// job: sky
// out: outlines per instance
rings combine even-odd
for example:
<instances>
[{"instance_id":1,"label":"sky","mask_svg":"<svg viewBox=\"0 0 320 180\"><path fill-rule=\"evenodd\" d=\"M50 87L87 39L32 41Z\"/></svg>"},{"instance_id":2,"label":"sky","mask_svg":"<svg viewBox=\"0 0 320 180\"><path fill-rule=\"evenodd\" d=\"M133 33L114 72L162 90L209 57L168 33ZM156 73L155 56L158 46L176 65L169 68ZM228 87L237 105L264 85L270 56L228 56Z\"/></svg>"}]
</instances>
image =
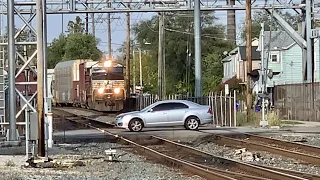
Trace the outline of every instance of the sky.
<instances>
[{"instance_id":1,"label":"sky","mask_svg":"<svg viewBox=\"0 0 320 180\"><path fill-rule=\"evenodd\" d=\"M56 15L48 14L47 17L47 29L48 27L47 33L48 43L52 42L53 39L58 37L61 33L66 31L67 24L70 20L74 20L77 15L81 17L85 21L85 14L80 14ZM124 13L111 14L112 20L111 19L112 39L112 48L114 57L117 54L116 51L125 40L126 36L126 18ZM100 21L96 23L96 37L100 39L100 43L98 46L101 51L107 51L107 31L106 14L96 14L95 17L101 16ZM157 13L131 13L131 25L138 23L143 20L149 19ZM245 18L245 11L236 11L237 32L237 36L239 36L240 29L243 22ZM227 21L226 15L226 11L216 11L215 15L218 19L217 23L220 23L226 25ZM23 24L19 17L15 16L15 24L16 28L20 28ZM6 25L6 16L3 16L2 20L0 20L4 26L2 28ZM32 22L33 27L36 29L36 17ZM224 5L225 1L223 2L218 2L217 5ZM91 32L91 22L89 25L89 32Z\"/></svg>"}]
</instances>

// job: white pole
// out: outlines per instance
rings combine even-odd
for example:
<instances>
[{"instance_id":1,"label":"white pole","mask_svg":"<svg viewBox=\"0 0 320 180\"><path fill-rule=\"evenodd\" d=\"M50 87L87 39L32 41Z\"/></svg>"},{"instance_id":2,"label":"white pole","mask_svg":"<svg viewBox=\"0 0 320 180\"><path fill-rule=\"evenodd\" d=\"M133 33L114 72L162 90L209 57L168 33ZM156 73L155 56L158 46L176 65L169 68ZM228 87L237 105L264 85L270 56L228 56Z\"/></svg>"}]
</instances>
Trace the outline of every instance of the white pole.
<instances>
[{"instance_id":1,"label":"white pole","mask_svg":"<svg viewBox=\"0 0 320 180\"><path fill-rule=\"evenodd\" d=\"M237 125L237 121L236 123L237 114L236 103L236 90L234 90L234 127L238 126ZM240 107L240 104L239 105Z\"/></svg>"},{"instance_id":2,"label":"white pole","mask_svg":"<svg viewBox=\"0 0 320 180\"><path fill-rule=\"evenodd\" d=\"M28 160L29 156L29 118L28 107L26 107L25 112L25 124L26 122L25 127L26 131L25 132L26 136L25 134L26 138L26 157Z\"/></svg>"},{"instance_id":3,"label":"white pole","mask_svg":"<svg viewBox=\"0 0 320 180\"><path fill-rule=\"evenodd\" d=\"M266 79L267 81L266 74L266 69L264 61L264 23L261 23L261 52L261 61L262 77L262 95L263 93L262 102L262 121L260 122L260 126L264 127L267 126L267 122L265 118L265 104L266 86ZM267 61L269 60L269 57L266 57Z\"/></svg>"},{"instance_id":4,"label":"white pole","mask_svg":"<svg viewBox=\"0 0 320 180\"><path fill-rule=\"evenodd\" d=\"M49 113L47 114L48 122L48 132L49 130L48 135L48 148L52 148L53 146L53 113Z\"/></svg>"},{"instance_id":5,"label":"white pole","mask_svg":"<svg viewBox=\"0 0 320 180\"><path fill-rule=\"evenodd\" d=\"M141 48L139 48L139 63L140 77L140 86L142 89L143 83L142 80L143 82L142 74L143 76L142 71L142 55Z\"/></svg>"}]
</instances>

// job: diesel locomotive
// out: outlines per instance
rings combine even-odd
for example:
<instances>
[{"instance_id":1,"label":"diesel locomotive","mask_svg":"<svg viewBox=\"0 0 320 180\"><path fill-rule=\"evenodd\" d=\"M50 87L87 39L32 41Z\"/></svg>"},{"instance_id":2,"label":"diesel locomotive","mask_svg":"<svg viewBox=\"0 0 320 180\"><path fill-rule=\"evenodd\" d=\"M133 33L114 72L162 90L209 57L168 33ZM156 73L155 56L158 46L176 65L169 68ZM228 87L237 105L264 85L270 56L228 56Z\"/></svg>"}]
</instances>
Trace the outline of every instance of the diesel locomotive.
<instances>
[{"instance_id":1,"label":"diesel locomotive","mask_svg":"<svg viewBox=\"0 0 320 180\"><path fill-rule=\"evenodd\" d=\"M53 93L53 105L58 106L72 106L86 108L99 111L111 111L117 112L123 109L126 96L124 77L124 67L120 64L116 63L111 60L98 61L86 60L72 60L68 61L60 62L56 65L54 70Z\"/></svg>"}]
</instances>

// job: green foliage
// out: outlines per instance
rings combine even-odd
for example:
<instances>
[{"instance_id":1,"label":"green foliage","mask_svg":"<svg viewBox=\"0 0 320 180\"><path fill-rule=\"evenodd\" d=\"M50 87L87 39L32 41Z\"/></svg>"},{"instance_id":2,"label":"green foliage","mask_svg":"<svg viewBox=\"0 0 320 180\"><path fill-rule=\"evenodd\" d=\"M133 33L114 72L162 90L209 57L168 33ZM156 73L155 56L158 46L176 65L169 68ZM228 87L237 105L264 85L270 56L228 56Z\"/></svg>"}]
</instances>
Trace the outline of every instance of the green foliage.
<instances>
[{"instance_id":1,"label":"green foliage","mask_svg":"<svg viewBox=\"0 0 320 180\"><path fill-rule=\"evenodd\" d=\"M259 38L259 36L261 28L261 23L264 23L264 27L265 31L269 31L271 25L272 31L282 30L282 27L265 11L258 11L254 13L252 17L252 38ZM298 15L294 15L288 12L277 11L283 19L284 18L296 31L298 28ZM243 22L243 28L241 36L244 41L247 38L245 37L246 31L245 26L245 22Z\"/></svg>"},{"instance_id":2,"label":"green foliage","mask_svg":"<svg viewBox=\"0 0 320 180\"><path fill-rule=\"evenodd\" d=\"M102 53L97 47L98 41L95 37L90 34L84 34L84 24L78 15L75 22L69 21L67 34L61 34L58 38L53 40L52 44L48 48L48 68L54 68L57 63L61 61L64 61L78 59L88 59L97 60L101 57Z\"/></svg>"},{"instance_id":3,"label":"green foliage","mask_svg":"<svg viewBox=\"0 0 320 180\"><path fill-rule=\"evenodd\" d=\"M266 118L268 122L268 125L271 126L282 126L282 123L280 117L277 112L273 111L274 112L270 112L266 114Z\"/></svg>"},{"instance_id":4,"label":"green foliage","mask_svg":"<svg viewBox=\"0 0 320 180\"><path fill-rule=\"evenodd\" d=\"M78 33L75 33L68 36L67 39L64 49L65 49L64 60L79 59L89 59L98 60L100 57L101 53L97 48L97 40L91 35L82 34Z\"/></svg>"},{"instance_id":5,"label":"green foliage","mask_svg":"<svg viewBox=\"0 0 320 180\"><path fill-rule=\"evenodd\" d=\"M165 16L165 45L166 77L166 88L167 94L193 92L194 90L194 56L193 13L172 13ZM232 49L232 43L225 40L225 27L214 23L215 17L209 13L202 13L202 58L204 93L216 90L217 85L220 84L223 74L223 66L221 62L223 52L228 51ZM158 43L158 17L154 16L151 20L146 20L134 25L133 30L136 42L140 44L141 48L149 51L148 62L147 67L151 74L146 75L145 77L153 76L149 79L144 79L145 83L143 84L151 84L155 91L157 87L157 79ZM146 42L153 43L150 45L144 44Z\"/></svg>"},{"instance_id":6,"label":"green foliage","mask_svg":"<svg viewBox=\"0 0 320 180\"><path fill-rule=\"evenodd\" d=\"M67 37L63 34L61 34L58 39L54 39L52 43L48 48L48 67L50 68L54 68L55 65L62 60L65 54L65 48L67 40Z\"/></svg>"},{"instance_id":7,"label":"green foliage","mask_svg":"<svg viewBox=\"0 0 320 180\"><path fill-rule=\"evenodd\" d=\"M85 25L82 21L82 19L78 16L77 15L75 22L73 21L69 21L68 23L67 32L70 34L78 33L83 34L85 29L84 26Z\"/></svg>"},{"instance_id":8,"label":"green foliage","mask_svg":"<svg viewBox=\"0 0 320 180\"><path fill-rule=\"evenodd\" d=\"M237 112L236 117L237 115L237 126L250 126L259 127L260 125L261 116L261 112L256 112L252 110L249 110L249 115L247 119L247 115L246 112Z\"/></svg>"}]
</instances>

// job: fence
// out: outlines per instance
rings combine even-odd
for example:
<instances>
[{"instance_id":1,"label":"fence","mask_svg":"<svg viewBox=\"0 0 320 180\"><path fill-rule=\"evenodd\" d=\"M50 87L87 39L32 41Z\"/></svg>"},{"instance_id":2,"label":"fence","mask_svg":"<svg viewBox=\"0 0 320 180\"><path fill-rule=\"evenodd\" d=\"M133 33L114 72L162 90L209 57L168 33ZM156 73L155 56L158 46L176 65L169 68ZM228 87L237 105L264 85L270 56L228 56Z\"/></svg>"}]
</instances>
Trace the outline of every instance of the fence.
<instances>
[{"instance_id":1,"label":"fence","mask_svg":"<svg viewBox=\"0 0 320 180\"><path fill-rule=\"evenodd\" d=\"M320 83L314 83L313 87L311 83L305 83L303 84L289 84L276 86L273 93L274 95L274 105L277 110L279 110L282 119L298 120L305 121L319 121L320 113Z\"/></svg>"},{"instance_id":2,"label":"fence","mask_svg":"<svg viewBox=\"0 0 320 180\"><path fill-rule=\"evenodd\" d=\"M216 93L210 93L210 95L202 97L203 98L197 98L187 95L170 95L165 98L168 100L187 100L198 103L202 105L210 105L213 112L213 116L215 124L215 125L220 126L224 126L235 127L236 125L236 92L234 92L229 95L224 95L222 92L218 94ZM158 100L158 96L156 95L148 95L144 94L142 95L138 95L137 97L136 106L136 110L140 110L150 105Z\"/></svg>"}]
</instances>

